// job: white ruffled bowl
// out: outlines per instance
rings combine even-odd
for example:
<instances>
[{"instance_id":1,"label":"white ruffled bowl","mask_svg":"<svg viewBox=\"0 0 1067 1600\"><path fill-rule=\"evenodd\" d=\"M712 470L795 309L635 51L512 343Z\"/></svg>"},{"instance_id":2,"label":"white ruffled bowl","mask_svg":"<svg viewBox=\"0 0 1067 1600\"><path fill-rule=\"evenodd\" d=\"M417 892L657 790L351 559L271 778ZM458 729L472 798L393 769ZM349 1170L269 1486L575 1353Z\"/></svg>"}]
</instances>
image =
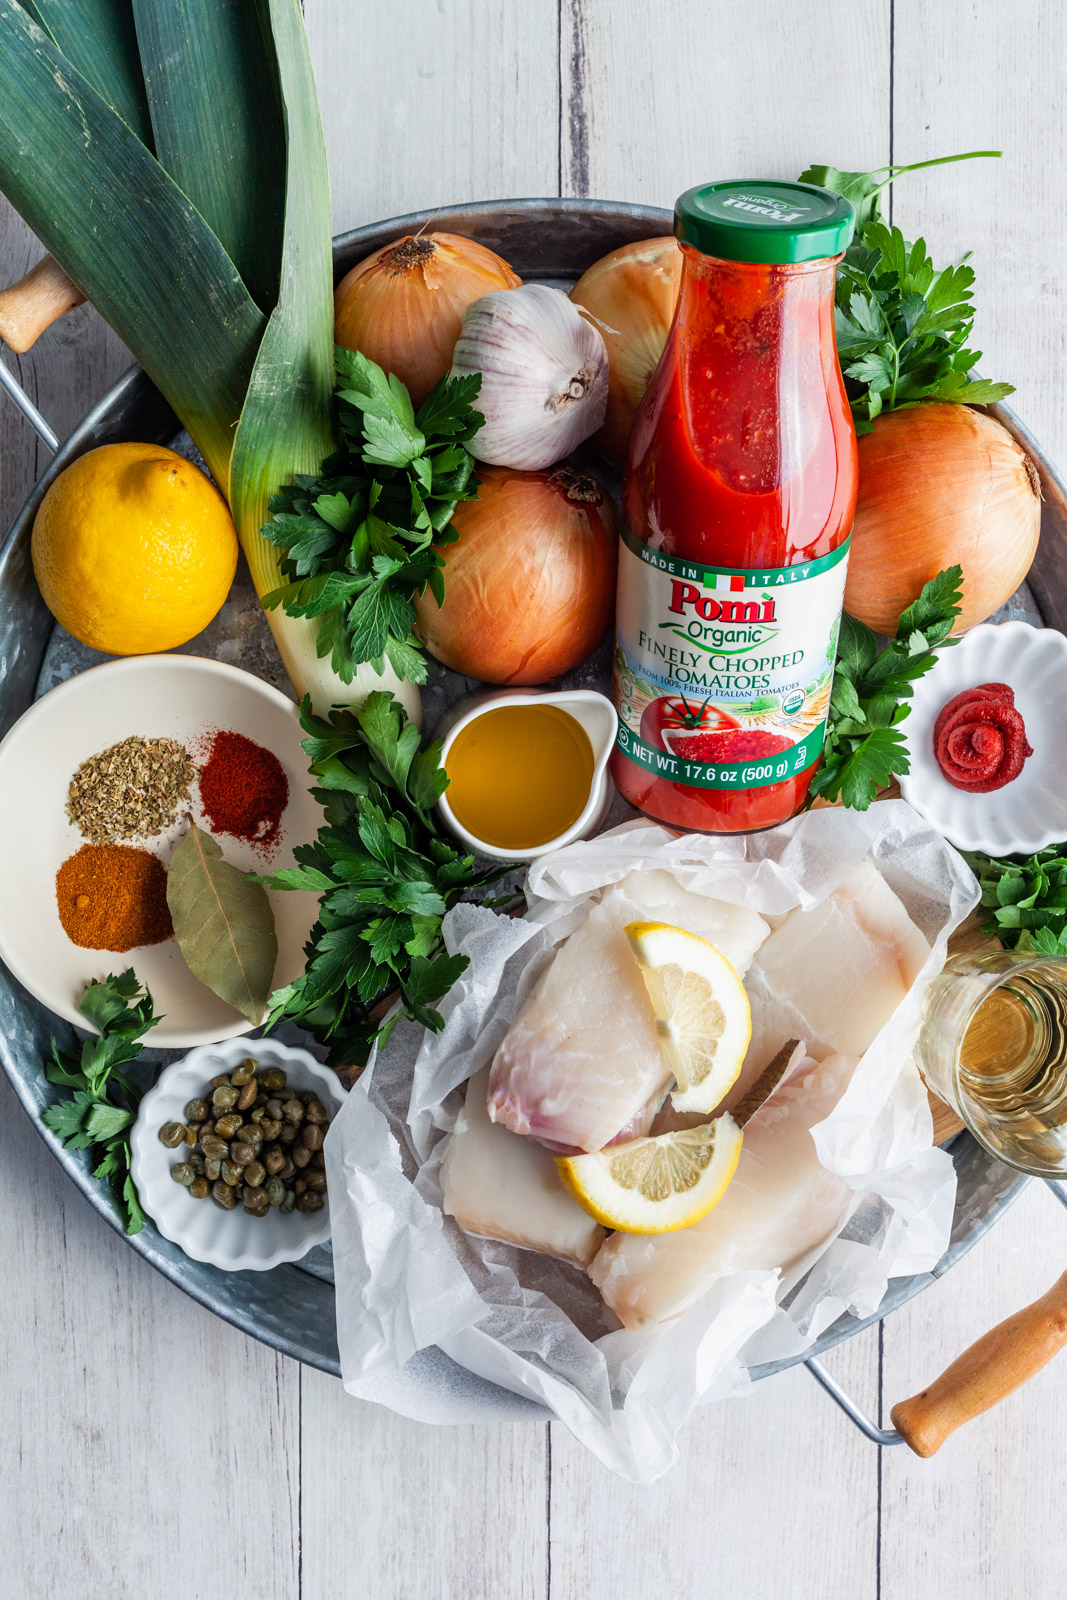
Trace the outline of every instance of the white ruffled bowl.
<instances>
[{"instance_id":1,"label":"white ruffled bowl","mask_svg":"<svg viewBox=\"0 0 1067 1600\"><path fill-rule=\"evenodd\" d=\"M278 1067L287 1073L289 1086L300 1092L315 1090L332 1119L342 1107L346 1093L335 1073L319 1064L308 1052L267 1039L233 1039L217 1045L199 1047L166 1068L142 1101L131 1135L131 1173L143 1208L163 1236L180 1247L189 1256L224 1270L265 1270L300 1259L313 1247L330 1239L329 1205L317 1212L281 1214L274 1206L263 1219L246 1214L239 1202L233 1211L224 1211L210 1198L198 1201L170 1177L170 1167L182 1159L182 1148L170 1149L159 1140L158 1129L168 1121L183 1121L186 1102L203 1095L212 1077L233 1071L245 1058L254 1057L259 1068Z\"/></svg>"},{"instance_id":2,"label":"white ruffled bowl","mask_svg":"<svg viewBox=\"0 0 1067 1600\"><path fill-rule=\"evenodd\" d=\"M937 665L916 684L910 715L900 727L908 748L910 774L899 781L903 797L958 849L982 851L993 856L1030 853L1067 838L1067 737L1063 725L1067 707L1067 638L1055 628L1037 628L1020 621L978 625L938 656ZM940 710L959 692L992 682L1006 682L1012 689L1034 753L1025 762L1018 778L996 791L979 795L955 788L943 777L934 754L933 729Z\"/></svg>"}]
</instances>

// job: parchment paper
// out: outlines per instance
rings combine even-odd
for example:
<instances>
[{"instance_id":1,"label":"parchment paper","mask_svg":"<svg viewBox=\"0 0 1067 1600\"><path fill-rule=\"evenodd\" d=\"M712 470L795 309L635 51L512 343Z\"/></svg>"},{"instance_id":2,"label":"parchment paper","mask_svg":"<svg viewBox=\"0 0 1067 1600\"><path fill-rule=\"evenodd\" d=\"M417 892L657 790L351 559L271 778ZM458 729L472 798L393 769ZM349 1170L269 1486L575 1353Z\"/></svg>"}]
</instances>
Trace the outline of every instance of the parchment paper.
<instances>
[{"instance_id":1,"label":"parchment paper","mask_svg":"<svg viewBox=\"0 0 1067 1600\"><path fill-rule=\"evenodd\" d=\"M801 1352L846 1309L862 1317L876 1310L891 1277L930 1270L948 1246L956 1181L950 1156L934 1147L926 1094L911 1059L924 983L942 967L949 934L977 902L977 886L961 857L902 800L875 803L866 814L821 808L772 831L743 837L676 836L650 823L628 825L536 861L528 876L529 915L515 920L477 906L457 906L444 921L448 948L469 955L471 964L442 1007L448 1022L438 1036L402 1022L359 1080L326 1139L342 1373L348 1392L376 1400L401 1392L404 1364L428 1345L438 1344L462 1366L546 1406L610 1468L633 1481L650 1482L677 1458L676 1432L695 1405L744 1389L746 1367ZM509 1025L560 941L581 922L591 898L635 868L667 868L684 887L774 916L818 903L870 854L933 948L914 986L864 1055L835 1111L813 1131L820 1160L855 1190L855 1207L837 1238L783 1277L775 1271L750 1271L722 1277L686 1315L652 1332L625 1333L580 1270L535 1253L464 1234L441 1210L439 1167L467 1078L491 1060ZM479 1420L452 1406L451 1421Z\"/></svg>"}]
</instances>

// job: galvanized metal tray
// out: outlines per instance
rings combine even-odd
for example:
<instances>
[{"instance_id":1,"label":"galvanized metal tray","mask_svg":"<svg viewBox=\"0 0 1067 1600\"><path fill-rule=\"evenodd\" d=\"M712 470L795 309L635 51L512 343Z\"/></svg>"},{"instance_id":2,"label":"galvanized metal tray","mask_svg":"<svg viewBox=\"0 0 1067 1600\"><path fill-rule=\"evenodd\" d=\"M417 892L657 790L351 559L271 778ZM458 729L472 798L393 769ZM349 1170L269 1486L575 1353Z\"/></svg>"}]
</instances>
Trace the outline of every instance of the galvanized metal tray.
<instances>
[{"instance_id":1,"label":"galvanized metal tray","mask_svg":"<svg viewBox=\"0 0 1067 1600\"><path fill-rule=\"evenodd\" d=\"M30 560L30 530L40 498L60 470L80 454L102 443L129 440L163 443L195 455L173 412L138 367L121 379L61 446L0 547L0 738L30 704L55 683L103 659L56 628L37 591ZM529 198L458 206L401 217L342 235L334 243L337 276L382 244L426 226L471 236L503 255L523 277L568 286L596 259L619 245L671 231L670 212L621 203ZM274 1348L330 1373L339 1374L331 1261L328 1249L265 1273L226 1273L187 1258L148 1224L129 1245L200 1304ZM69 1043L72 1031L30 997L0 964L0 1061L36 1129L73 1182L112 1227L119 1228L107 1185L92 1178L87 1152L64 1150L39 1117L53 1096L42 1068L52 1034ZM841 1317L801 1359L815 1357L897 1308L950 1269L1011 1204L1028 1181L985 1154L969 1135L960 1134L950 1146L959 1184L950 1248L933 1272L894 1281L873 1318ZM1044 496L1041 546L1029 583L1005 613L1067 625L1067 489L1034 441L1007 409L997 413L1038 464ZM397 1410L429 1415L446 1395L483 1419L547 1416L539 1406L470 1374L434 1348L413 1359L386 1398ZM211 628L183 648L188 652L233 661L287 689L279 661L243 566L232 595ZM454 675L440 672L425 697L428 724L468 685ZM601 652L567 682L607 683L607 653ZM149 1054L142 1070L147 1084L166 1055ZM752 1370L760 1379L793 1364L792 1359ZM865 1431L879 1442L896 1442L868 1425Z\"/></svg>"}]
</instances>

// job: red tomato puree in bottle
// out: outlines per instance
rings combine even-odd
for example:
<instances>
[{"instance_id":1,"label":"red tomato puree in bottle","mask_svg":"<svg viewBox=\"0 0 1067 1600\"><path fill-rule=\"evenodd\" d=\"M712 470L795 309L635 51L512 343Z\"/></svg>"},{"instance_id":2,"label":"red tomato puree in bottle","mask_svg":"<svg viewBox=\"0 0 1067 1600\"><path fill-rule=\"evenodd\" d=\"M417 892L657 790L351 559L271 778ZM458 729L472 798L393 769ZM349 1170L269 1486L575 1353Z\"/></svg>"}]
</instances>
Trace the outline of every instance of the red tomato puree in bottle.
<instances>
[{"instance_id":1,"label":"red tomato puree in bottle","mask_svg":"<svg viewBox=\"0 0 1067 1600\"><path fill-rule=\"evenodd\" d=\"M724 182L687 191L677 203L675 230L685 257L679 303L669 340L633 427L624 482L614 690L621 725L611 767L619 791L640 811L675 828L711 832L760 829L786 820L802 806L822 751L857 485L857 444L836 354L833 319L836 265L853 232L853 207L828 191L807 185Z\"/></svg>"}]
</instances>

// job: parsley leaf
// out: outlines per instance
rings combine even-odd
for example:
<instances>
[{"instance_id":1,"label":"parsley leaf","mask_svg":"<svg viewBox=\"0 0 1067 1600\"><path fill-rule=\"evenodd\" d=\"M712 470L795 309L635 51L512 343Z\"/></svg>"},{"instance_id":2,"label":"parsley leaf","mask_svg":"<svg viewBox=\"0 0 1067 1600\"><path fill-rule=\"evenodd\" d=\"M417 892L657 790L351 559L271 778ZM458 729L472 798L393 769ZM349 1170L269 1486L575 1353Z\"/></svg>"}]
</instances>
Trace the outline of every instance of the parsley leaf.
<instances>
[{"instance_id":1,"label":"parsley leaf","mask_svg":"<svg viewBox=\"0 0 1067 1600\"><path fill-rule=\"evenodd\" d=\"M1005 947L1054 956L1067 956L1067 844L1060 843L1049 846L1026 859L993 858L979 852L964 852L965 859L979 881L982 895L978 914L985 934L1000 941Z\"/></svg>"},{"instance_id":2,"label":"parsley leaf","mask_svg":"<svg viewBox=\"0 0 1067 1600\"><path fill-rule=\"evenodd\" d=\"M831 693L824 758L812 781L810 795L840 801L847 806L864 811L893 776L909 772L904 736L897 729L909 714L914 682L935 664L935 648L951 643L948 636L961 604L962 571L958 565L944 570L925 585L918 598L900 615L896 637L880 652L875 634L847 612L842 614L837 659Z\"/></svg>"},{"instance_id":3,"label":"parsley leaf","mask_svg":"<svg viewBox=\"0 0 1067 1600\"><path fill-rule=\"evenodd\" d=\"M480 870L438 833L433 808L449 782L440 764L440 743L421 749L418 731L387 692L377 690L358 711L333 710L328 721L314 714L307 698L300 707L305 747L326 817L315 844L299 846L294 853L298 864L260 880L275 889L313 889L321 894L319 919L310 933L305 974L271 996L269 1026L286 1016L330 1045L330 1063L364 1065L375 1042L387 1039L396 1018L380 1025L374 1013L384 992L399 990L400 1014L436 1031L444 1025L436 1007L468 964L465 957L446 954L440 929L443 916L459 900L498 881L510 868ZM372 400L381 397L372 374L352 369Z\"/></svg>"},{"instance_id":4,"label":"parsley leaf","mask_svg":"<svg viewBox=\"0 0 1067 1600\"><path fill-rule=\"evenodd\" d=\"M109 1180L128 1235L141 1230L145 1220L130 1174L130 1152L128 1132L134 1121L140 1094L119 1067L137 1058L143 1050L142 1036L158 1024L151 995L130 968L122 974L87 984L79 1007L90 1023L100 1029L99 1036L84 1039L79 1050L61 1051L52 1039L52 1059L44 1071L49 1082L76 1092L46 1108L41 1119L69 1149L100 1148L102 1155L92 1175Z\"/></svg>"},{"instance_id":5,"label":"parsley leaf","mask_svg":"<svg viewBox=\"0 0 1067 1600\"><path fill-rule=\"evenodd\" d=\"M838 270L835 314L836 343L858 434L870 432L877 415L929 400L989 405L1013 393L1013 386L970 377L982 354L968 347L974 316L972 297L974 271L966 262L936 270L923 241L907 242L900 229L886 224L881 217L881 195L896 178L907 172L1000 152L980 151L905 166L885 167L866 173L847 172L828 166L811 166L801 176L801 181L817 183L849 199L857 211L857 233Z\"/></svg>"},{"instance_id":6,"label":"parsley leaf","mask_svg":"<svg viewBox=\"0 0 1067 1600\"><path fill-rule=\"evenodd\" d=\"M270 499L271 519L262 530L265 537L283 550L282 571L287 581L264 597L263 604L294 616L319 618L318 652L347 684L364 661L380 672L386 659L401 676L420 683L426 680L426 664L414 632L416 598L428 587L440 604L443 597L443 561L436 548L455 539L450 520L458 502L476 498L475 461L466 447L485 420L473 407L481 382L479 375L440 380L416 414L404 384L359 353L336 346L336 409L342 448L323 463L319 476L302 475Z\"/></svg>"}]
</instances>

